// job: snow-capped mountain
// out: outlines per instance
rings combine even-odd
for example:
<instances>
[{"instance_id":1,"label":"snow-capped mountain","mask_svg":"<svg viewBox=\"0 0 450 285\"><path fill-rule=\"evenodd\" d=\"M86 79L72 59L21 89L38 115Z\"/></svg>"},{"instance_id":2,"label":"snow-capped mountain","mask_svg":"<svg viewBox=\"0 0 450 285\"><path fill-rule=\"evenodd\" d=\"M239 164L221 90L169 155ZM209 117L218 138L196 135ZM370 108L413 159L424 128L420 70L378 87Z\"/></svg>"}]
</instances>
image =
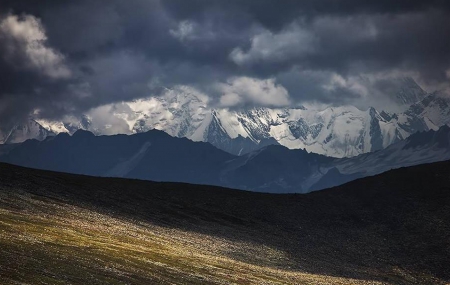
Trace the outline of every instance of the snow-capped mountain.
<instances>
[{"instance_id":1,"label":"snow-capped mountain","mask_svg":"<svg viewBox=\"0 0 450 285\"><path fill-rule=\"evenodd\" d=\"M389 94L398 107L407 109L409 106L422 100L428 95L411 77L404 77L396 80L389 80L388 82L390 83L392 92L394 94Z\"/></svg>"},{"instance_id":2,"label":"snow-capped mountain","mask_svg":"<svg viewBox=\"0 0 450 285\"><path fill-rule=\"evenodd\" d=\"M402 138L391 134L390 125L384 126L385 121L374 108L362 111L352 106L346 106L321 110L302 107L287 109L256 108L247 110L213 109L207 107L207 101L193 94L169 92L166 96L143 99L111 105L108 111L113 116L126 122L128 129L121 131L127 133L139 133L154 129L162 130L175 137L186 137L194 141L202 141L209 142L219 148L235 154L243 154L270 144L280 144L292 149L304 149L308 151L336 157L354 156L363 153L380 149ZM91 118L92 123L85 128L97 134L108 134L108 124L102 125L95 124L95 120ZM68 123L58 123L54 125L46 123L45 127L54 132L60 131Z\"/></svg>"},{"instance_id":3,"label":"snow-capped mountain","mask_svg":"<svg viewBox=\"0 0 450 285\"><path fill-rule=\"evenodd\" d=\"M78 130L90 130L97 135L101 135L102 133L101 131L97 131L91 127L91 119L86 115L82 115L81 118L76 118L72 116L65 117L63 121L56 121L38 120L34 120L44 128L49 131L56 134L62 133L66 133L73 134Z\"/></svg>"},{"instance_id":4,"label":"snow-capped mountain","mask_svg":"<svg viewBox=\"0 0 450 285\"><path fill-rule=\"evenodd\" d=\"M450 123L450 99L445 97L437 92L429 95L419 102L412 105L403 113L394 116L392 121L398 124L405 135L414 131L431 130L429 129L437 130L439 127Z\"/></svg>"},{"instance_id":5,"label":"snow-capped mountain","mask_svg":"<svg viewBox=\"0 0 450 285\"><path fill-rule=\"evenodd\" d=\"M30 118L26 123L14 126L6 132L0 132L0 144L8 144L19 143L24 141L28 139L35 139L42 140L49 136L53 136L56 134L49 130L34 120Z\"/></svg>"},{"instance_id":6,"label":"snow-capped mountain","mask_svg":"<svg viewBox=\"0 0 450 285\"><path fill-rule=\"evenodd\" d=\"M436 93L426 96L423 90L411 79L399 80L398 86L390 89L395 90L394 98L400 105L416 102L402 113L390 113L372 108L361 110L353 106L330 107L322 109L301 106L294 108L255 108L247 110L237 110L222 108L211 108L207 96L187 87L178 87L174 89L167 89L163 96L152 97L102 106L88 112L80 118L68 117L58 122L36 121L51 133L67 132L71 134L80 129L88 130L97 135L121 133L129 134L145 132L152 129L162 130L175 137L186 137L194 141L204 141L230 153L241 155L271 144L279 144L292 149L304 149L308 151L335 157L349 157L382 149L409 136L418 131L435 130L441 126L450 123L450 101ZM34 133L30 132L25 138L32 138ZM43 139L42 135L34 138Z\"/></svg>"},{"instance_id":7,"label":"snow-capped mountain","mask_svg":"<svg viewBox=\"0 0 450 285\"><path fill-rule=\"evenodd\" d=\"M351 158L344 158L336 161L335 166L341 174L351 174L361 172L365 176L378 174L388 170L403 167L446 160L450 160L450 127L445 125L435 131L433 130L419 132L378 152L363 154L359 156Z\"/></svg>"},{"instance_id":8,"label":"snow-capped mountain","mask_svg":"<svg viewBox=\"0 0 450 285\"><path fill-rule=\"evenodd\" d=\"M123 119L128 127L123 133L140 133L154 128L162 130L175 137L186 137L192 140L209 142L219 148L234 154L244 154L269 144L280 144L291 149L304 149L308 151L335 157L349 157L382 149L418 131L424 131L437 128L450 122L450 101L435 94L428 95L423 100L412 105L404 113L392 114L383 111L379 112L373 108L363 111L352 106L332 107L324 109L316 109L303 107L278 109L258 108L247 110L213 109L208 107L207 99L192 93L171 91L162 97L143 99L130 102L111 105L108 112L116 118ZM95 123L95 119L91 118L92 123L88 124L86 129L98 134L108 134L108 126Z\"/></svg>"}]
</instances>

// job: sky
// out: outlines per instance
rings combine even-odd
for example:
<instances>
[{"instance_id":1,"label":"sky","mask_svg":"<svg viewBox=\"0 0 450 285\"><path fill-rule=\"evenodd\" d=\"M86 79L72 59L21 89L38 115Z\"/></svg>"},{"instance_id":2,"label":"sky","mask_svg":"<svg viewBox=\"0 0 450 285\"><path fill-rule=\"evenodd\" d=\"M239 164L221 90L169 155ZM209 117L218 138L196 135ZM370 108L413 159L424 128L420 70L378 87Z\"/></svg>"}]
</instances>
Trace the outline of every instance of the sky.
<instances>
[{"instance_id":1,"label":"sky","mask_svg":"<svg viewBox=\"0 0 450 285\"><path fill-rule=\"evenodd\" d=\"M68 114L80 114L97 106L151 96L158 96L167 88L189 88L209 97L212 107L249 108L257 106L278 107L295 106L307 103L334 105L352 104L360 108L374 106L381 109L388 106L393 84L398 78L411 77L428 92L439 90L449 95L450 67L450 1L380 0L303 0L129 0L82 0L76 1L54 0L2 0L0 6L0 125L10 124L28 118L29 114L48 119L57 119Z\"/></svg>"}]
</instances>

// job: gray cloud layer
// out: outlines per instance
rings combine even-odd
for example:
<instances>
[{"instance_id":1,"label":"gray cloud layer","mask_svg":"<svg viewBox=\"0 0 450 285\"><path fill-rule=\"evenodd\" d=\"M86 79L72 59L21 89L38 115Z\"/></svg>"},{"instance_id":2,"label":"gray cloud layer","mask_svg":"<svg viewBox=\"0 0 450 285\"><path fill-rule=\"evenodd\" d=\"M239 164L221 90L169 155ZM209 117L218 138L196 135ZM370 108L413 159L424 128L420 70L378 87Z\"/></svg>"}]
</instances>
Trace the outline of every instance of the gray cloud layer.
<instances>
[{"instance_id":1,"label":"gray cloud layer","mask_svg":"<svg viewBox=\"0 0 450 285\"><path fill-rule=\"evenodd\" d=\"M18 121L37 109L42 117L55 118L68 113L77 113L102 104L157 94L162 86L189 85L210 95L216 104L269 105L273 106L311 101L337 105L356 101L363 107L380 101L378 97L387 95L377 89L377 81L404 76L412 76L430 91L447 87L450 74L450 7L449 1L342 1L328 0L320 1L270 0L248 1L201 0L67 1L11 1L5 0L0 10L0 122ZM265 92L259 97L253 92ZM280 101L274 100L273 96L280 96Z\"/></svg>"}]
</instances>

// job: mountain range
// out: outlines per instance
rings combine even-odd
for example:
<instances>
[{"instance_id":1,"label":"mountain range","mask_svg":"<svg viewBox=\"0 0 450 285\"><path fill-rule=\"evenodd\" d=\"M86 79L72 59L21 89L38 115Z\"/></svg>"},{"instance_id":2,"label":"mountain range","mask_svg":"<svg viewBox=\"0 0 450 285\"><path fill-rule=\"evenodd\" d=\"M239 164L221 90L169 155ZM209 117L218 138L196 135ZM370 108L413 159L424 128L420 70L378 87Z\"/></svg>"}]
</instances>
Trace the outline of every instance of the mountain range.
<instances>
[{"instance_id":1,"label":"mountain range","mask_svg":"<svg viewBox=\"0 0 450 285\"><path fill-rule=\"evenodd\" d=\"M0 149L0 161L33 168L98 176L134 178L147 180L181 182L215 185L254 191L284 193L288 192L303 193L338 185L358 178L377 174L395 168L450 159L450 127L444 126L437 131L431 130L417 133L382 150L349 158L333 158L297 149L291 150L281 145L270 145L244 155L237 156L221 150L206 142L194 142L186 138L173 137L162 131L156 130L130 135L96 136L89 131L79 130L72 135L61 133L56 136L48 137L44 141L28 140L23 143L11 146L6 145Z\"/></svg>"},{"instance_id":2,"label":"mountain range","mask_svg":"<svg viewBox=\"0 0 450 285\"><path fill-rule=\"evenodd\" d=\"M16 126L7 135L3 135L2 143L20 142L26 139L33 138L41 140L46 137L63 132L72 134L79 129L89 130L97 135L123 133L127 134L140 133L153 129L162 130L174 137L186 137L194 141L208 142L220 149L236 155L242 155L268 145L282 145L292 149L304 149L308 151L334 157L350 157L382 149L419 131L435 130L450 122L450 100L438 93L427 94L411 78L404 78L398 81L394 98L398 107L403 108L401 112L394 113L373 109L361 110L353 106L328 107L324 108L299 106L294 108L256 108L245 110L237 110L222 108L210 108L207 96L185 89L169 89L161 96L148 98L102 106L79 117L68 116L59 121L35 120L31 118L27 126Z\"/></svg>"}]
</instances>

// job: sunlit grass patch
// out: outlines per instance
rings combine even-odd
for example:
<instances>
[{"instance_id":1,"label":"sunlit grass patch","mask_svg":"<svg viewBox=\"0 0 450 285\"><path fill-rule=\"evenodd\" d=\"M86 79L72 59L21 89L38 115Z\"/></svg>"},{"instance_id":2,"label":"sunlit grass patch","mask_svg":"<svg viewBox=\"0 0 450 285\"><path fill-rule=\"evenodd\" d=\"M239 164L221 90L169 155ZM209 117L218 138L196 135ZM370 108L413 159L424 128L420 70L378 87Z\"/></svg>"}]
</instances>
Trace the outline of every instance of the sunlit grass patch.
<instances>
[{"instance_id":1,"label":"sunlit grass patch","mask_svg":"<svg viewBox=\"0 0 450 285\"><path fill-rule=\"evenodd\" d=\"M340 278L322 276L245 263L231 258L227 252L241 250L242 255L267 253L268 258L285 258L284 253L270 247L229 241L221 238L148 224L125 219L120 219L91 210L39 197L17 194L15 199L9 195L10 202L16 201L23 210L13 210L6 207L0 209L0 230L1 262L0 273L4 280L34 284L75 284L147 284L153 282L168 284L323 284L332 281L338 285Z\"/></svg>"}]
</instances>

